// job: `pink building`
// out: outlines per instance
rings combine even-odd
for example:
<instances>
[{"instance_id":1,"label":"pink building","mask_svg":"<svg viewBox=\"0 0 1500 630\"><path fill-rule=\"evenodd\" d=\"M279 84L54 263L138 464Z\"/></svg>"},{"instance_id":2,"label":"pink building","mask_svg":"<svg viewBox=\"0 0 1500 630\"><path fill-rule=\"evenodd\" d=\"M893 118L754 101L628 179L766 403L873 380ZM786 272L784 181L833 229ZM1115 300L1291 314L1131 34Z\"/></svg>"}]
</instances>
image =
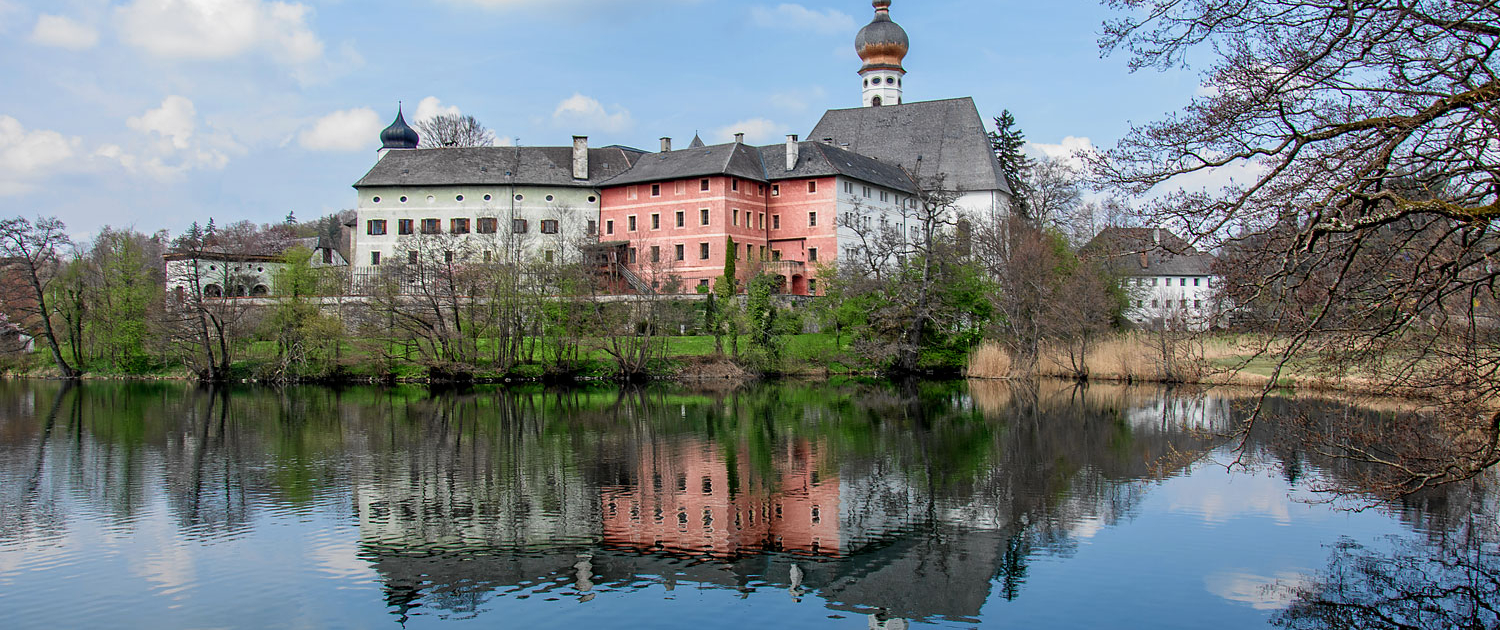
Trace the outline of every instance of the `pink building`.
<instances>
[{"instance_id":1,"label":"pink building","mask_svg":"<svg viewBox=\"0 0 1500 630\"><path fill-rule=\"evenodd\" d=\"M740 282L760 268L781 277L783 292L800 295L819 295L818 277L823 264L833 262L857 242L856 231L873 224L900 225L915 205L916 184L903 168L821 142L800 142L790 135L785 144L755 147L739 141L707 147L697 138L687 149L672 151L666 138L660 153L644 155L631 169L601 186L600 243L616 243L625 250L624 261L631 270L658 290L696 291L698 286L709 287L721 276L732 239Z\"/></svg>"}]
</instances>

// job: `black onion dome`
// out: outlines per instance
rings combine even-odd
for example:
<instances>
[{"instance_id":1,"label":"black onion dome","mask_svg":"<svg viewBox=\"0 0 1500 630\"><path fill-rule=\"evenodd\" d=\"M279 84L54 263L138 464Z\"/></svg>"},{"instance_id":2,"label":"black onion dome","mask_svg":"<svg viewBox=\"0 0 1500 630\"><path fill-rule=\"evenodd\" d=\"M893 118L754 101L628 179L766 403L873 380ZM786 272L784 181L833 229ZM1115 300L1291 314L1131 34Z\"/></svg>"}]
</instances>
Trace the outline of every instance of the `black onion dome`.
<instances>
[{"instance_id":1,"label":"black onion dome","mask_svg":"<svg viewBox=\"0 0 1500 630\"><path fill-rule=\"evenodd\" d=\"M890 19L889 12L890 0L874 0L872 3L876 10L875 18L858 33L855 42L856 51L867 66L876 65L893 65L899 67L901 61L909 49L909 39L904 29Z\"/></svg>"},{"instance_id":2,"label":"black onion dome","mask_svg":"<svg viewBox=\"0 0 1500 630\"><path fill-rule=\"evenodd\" d=\"M380 137L382 144L382 149L416 149L420 140L418 133L407 124L401 111L398 106L398 115L392 124L381 132Z\"/></svg>"}]
</instances>

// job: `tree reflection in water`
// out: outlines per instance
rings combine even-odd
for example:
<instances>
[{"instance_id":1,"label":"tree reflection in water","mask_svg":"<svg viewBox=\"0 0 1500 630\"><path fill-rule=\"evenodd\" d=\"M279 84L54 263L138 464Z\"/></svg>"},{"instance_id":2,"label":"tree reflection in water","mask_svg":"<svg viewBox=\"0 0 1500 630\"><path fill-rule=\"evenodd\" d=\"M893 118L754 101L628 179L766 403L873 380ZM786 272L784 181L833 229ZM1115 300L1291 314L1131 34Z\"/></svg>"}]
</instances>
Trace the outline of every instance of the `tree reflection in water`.
<instances>
[{"instance_id":1,"label":"tree reflection in water","mask_svg":"<svg viewBox=\"0 0 1500 630\"><path fill-rule=\"evenodd\" d=\"M81 510L104 515L123 531L149 515L151 497L159 495L179 538L207 545L246 534L268 515L352 511L358 564L373 571L389 613L402 623L419 614L458 619L481 616L496 598L556 598L584 602L648 589L670 594L680 583L747 596L759 590L868 618L871 627L904 628L909 620L978 623L985 605L1025 599L1039 559L1072 557L1095 530L1134 518L1146 496L1220 444L1213 434L1235 425L1233 397L1194 391L1041 383L784 383L715 390L662 387L615 389L474 388L444 391L410 388L200 390L172 385L85 384L71 389L0 381L0 509L0 545L58 537ZM1425 493L1382 504L1414 531L1433 532L1437 539L1392 550L1340 545L1323 580L1299 592L1279 622L1288 627L1422 627L1494 627L1495 557L1467 548L1440 552L1463 523L1497 512L1490 487L1477 483L1468 489ZM1305 477L1358 490L1361 467L1300 449L1271 422L1250 438L1248 453L1295 484ZM1277 400L1280 417L1352 416L1347 404Z\"/></svg>"}]
</instances>

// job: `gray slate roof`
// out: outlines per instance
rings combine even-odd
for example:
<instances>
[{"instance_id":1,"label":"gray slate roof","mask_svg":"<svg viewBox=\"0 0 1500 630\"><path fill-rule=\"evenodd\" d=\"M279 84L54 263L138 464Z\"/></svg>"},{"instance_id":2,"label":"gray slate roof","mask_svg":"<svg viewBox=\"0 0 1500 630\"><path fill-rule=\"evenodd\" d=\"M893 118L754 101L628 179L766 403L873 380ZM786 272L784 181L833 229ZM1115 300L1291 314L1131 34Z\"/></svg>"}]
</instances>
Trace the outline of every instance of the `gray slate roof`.
<instances>
[{"instance_id":1,"label":"gray slate roof","mask_svg":"<svg viewBox=\"0 0 1500 630\"><path fill-rule=\"evenodd\" d=\"M466 185L539 185L593 187L626 171L643 154L622 147L589 148L589 180L574 180L572 173L572 147L484 147L393 150L387 153L354 187Z\"/></svg>"},{"instance_id":2,"label":"gray slate roof","mask_svg":"<svg viewBox=\"0 0 1500 630\"><path fill-rule=\"evenodd\" d=\"M769 145L759 148L764 164L768 180L832 176L839 175L867 182L891 189L915 194L919 190L906 171L899 166L818 142L799 142L797 167L790 171L785 169L786 144Z\"/></svg>"},{"instance_id":3,"label":"gray slate roof","mask_svg":"<svg viewBox=\"0 0 1500 630\"><path fill-rule=\"evenodd\" d=\"M944 173L944 187L957 191L1010 190L999 164L993 153L985 127L972 98L963 98L827 111L808 137L816 142L831 137L835 146L899 165L916 175L924 182L939 173Z\"/></svg>"},{"instance_id":4,"label":"gray slate roof","mask_svg":"<svg viewBox=\"0 0 1500 630\"><path fill-rule=\"evenodd\" d=\"M1102 231L1080 250L1080 254L1087 258L1102 259L1114 272L1127 276L1211 276L1216 259L1213 255L1196 250L1190 243L1165 229L1111 227Z\"/></svg>"},{"instance_id":5,"label":"gray slate roof","mask_svg":"<svg viewBox=\"0 0 1500 630\"><path fill-rule=\"evenodd\" d=\"M917 192L915 184L901 167L821 143L798 142L798 162L790 172L785 168L786 144L778 144L759 147L733 143L645 155L626 173L605 183L610 186L663 181L706 176L729 175L752 181L767 182L798 178L845 176L895 190L911 193Z\"/></svg>"},{"instance_id":6,"label":"gray slate roof","mask_svg":"<svg viewBox=\"0 0 1500 630\"><path fill-rule=\"evenodd\" d=\"M646 155L641 157L632 168L621 175L606 182L610 186L671 180L714 175L728 175L763 182L767 180L757 148L740 143L729 143Z\"/></svg>"}]
</instances>

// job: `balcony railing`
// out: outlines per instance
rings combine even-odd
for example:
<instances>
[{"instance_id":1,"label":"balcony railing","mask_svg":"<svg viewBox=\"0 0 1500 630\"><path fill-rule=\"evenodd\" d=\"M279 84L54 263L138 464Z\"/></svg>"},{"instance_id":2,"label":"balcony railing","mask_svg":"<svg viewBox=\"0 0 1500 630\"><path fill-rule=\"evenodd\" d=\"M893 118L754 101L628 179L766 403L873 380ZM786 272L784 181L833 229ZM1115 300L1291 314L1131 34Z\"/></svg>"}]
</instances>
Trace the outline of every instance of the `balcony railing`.
<instances>
[{"instance_id":1,"label":"balcony railing","mask_svg":"<svg viewBox=\"0 0 1500 630\"><path fill-rule=\"evenodd\" d=\"M766 271L773 274L785 276L789 278L798 275L806 275L806 263L801 261L787 260L774 260L764 262L764 267Z\"/></svg>"}]
</instances>

